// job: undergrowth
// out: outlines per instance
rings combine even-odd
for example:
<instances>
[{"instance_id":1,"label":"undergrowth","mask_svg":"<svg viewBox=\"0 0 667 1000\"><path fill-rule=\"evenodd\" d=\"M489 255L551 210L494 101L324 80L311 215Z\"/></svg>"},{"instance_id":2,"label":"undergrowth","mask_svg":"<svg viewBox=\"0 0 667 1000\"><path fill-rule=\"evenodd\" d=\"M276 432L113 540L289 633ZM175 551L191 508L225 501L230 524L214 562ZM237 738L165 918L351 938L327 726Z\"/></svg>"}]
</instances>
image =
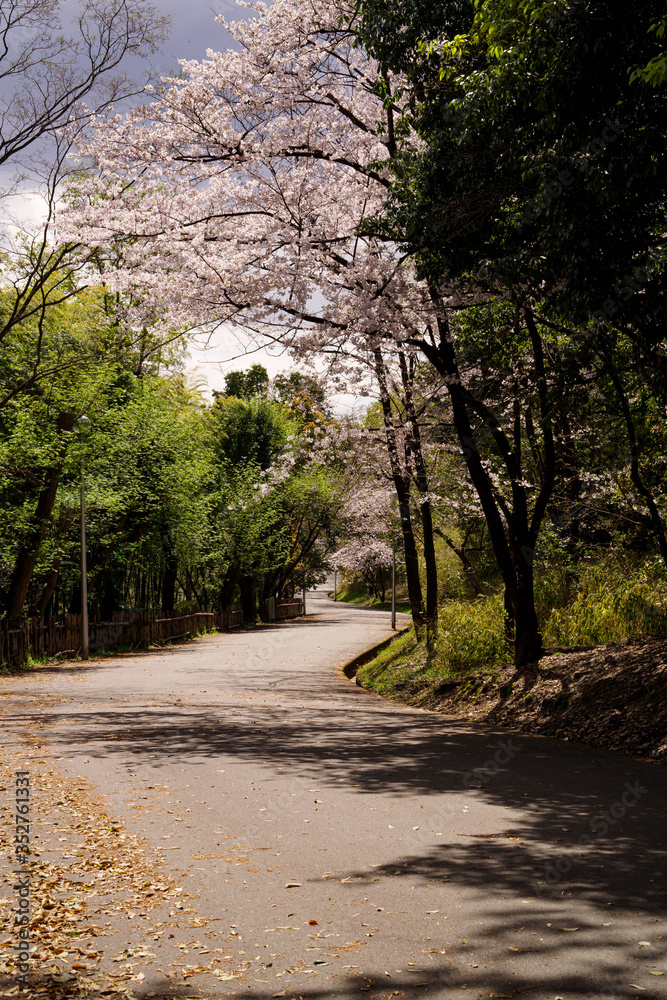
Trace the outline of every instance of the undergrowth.
<instances>
[{"instance_id":1,"label":"undergrowth","mask_svg":"<svg viewBox=\"0 0 667 1000\"><path fill-rule=\"evenodd\" d=\"M536 597L545 647L587 647L667 635L667 576L658 560L646 560L634 564L609 557L597 563L578 566L576 578L562 572L544 573L537 588ZM360 682L382 694L404 696L417 703L449 680L460 679L466 684L490 681L512 662L511 652L504 638L503 601L501 592L471 600L457 599L445 601L440 610L436 654L429 659L424 644L416 641L413 630L400 638L359 671Z\"/></svg>"},{"instance_id":2,"label":"undergrowth","mask_svg":"<svg viewBox=\"0 0 667 1000\"><path fill-rule=\"evenodd\" d=\"M364 585L354 581L353 583L340 585L337 589L337 601L364 607L371 607L377 610L391 610L391 590L387 591L390 598L382 602L379 597L372 597ZM399 594L397 589L396 611L407 614L411 614L410 604Z\"/></svg>"}]
</instances>

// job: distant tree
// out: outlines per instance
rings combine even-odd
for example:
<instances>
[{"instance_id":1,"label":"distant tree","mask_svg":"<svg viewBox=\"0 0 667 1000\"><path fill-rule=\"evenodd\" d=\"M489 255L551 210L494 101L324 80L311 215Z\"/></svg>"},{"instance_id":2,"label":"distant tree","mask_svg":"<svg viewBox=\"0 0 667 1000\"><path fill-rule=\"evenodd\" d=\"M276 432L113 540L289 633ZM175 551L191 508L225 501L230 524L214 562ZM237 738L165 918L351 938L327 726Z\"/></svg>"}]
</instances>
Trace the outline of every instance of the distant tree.
<instances>
[{"instance_id":1,"label":"distant tree","mask_svg":"<svg viewBox=\"0 0 667 1000\"><path fill-rule=\"evenodd\" d=\"M259 397L247 399L218 395L213 408L214 430L217 451L221 459L235 466L251 463L256 464L265 471L284 450L291 427L282 407L270 399Z\"/></svg>"},{"instance_id":2,"label":"distant tree","mask_svg":"<svg viewBox=\"0 0 667 1000\"><path fill-rule=\"evenodd\" d=\"M319 423L331 419L332 415L331 407L326 398L326 391L315 376L305 374L297 370L285 375L280 374L274 377L273 384L274 393L287 407L291 414L302 423Z\"/></svg>"},{"instance_id":3,"label":"distant tree","mask_svg":"<svg viewBox=\"0 0 667 1000\"><path fill-rule=\"evenodd\" d=\"M239 399L249 399L253 397L266 395L269 387L269 378L266 369L261 364L256 364L246 371L232 371L226 374L224 396L235 397ZM218 392L213 394L217 396Z\"/></svg>"}]
</instances>

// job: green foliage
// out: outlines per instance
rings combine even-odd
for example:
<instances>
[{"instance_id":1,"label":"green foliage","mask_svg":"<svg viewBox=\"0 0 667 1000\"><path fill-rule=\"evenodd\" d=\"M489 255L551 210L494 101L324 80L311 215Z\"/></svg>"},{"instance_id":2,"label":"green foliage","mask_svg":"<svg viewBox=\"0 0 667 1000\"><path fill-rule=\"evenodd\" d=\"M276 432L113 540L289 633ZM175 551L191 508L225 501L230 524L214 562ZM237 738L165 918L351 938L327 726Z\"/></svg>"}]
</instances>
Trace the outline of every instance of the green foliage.
<instances>
[{"instance_id":1,"label":"green foliage","mask_svg":"<svg viewBox=\"0 0 667 1000\"><path fill-rule=\"evenodd\" d=\"M662 234L665 228L663 123L667 113L664 88L657 86L665 63L660 34L663 14L655 0L626 15L612 2L572 4L564 0L482 0L471 18L469 9L437 4L431 13L424 4L398 8L384 0L360 0L362 39L383 62L408 74L409 87L401 103L406 122L419 133L424 145L399 148L393 161L395 176L387 208L377 227L413 254L423 275L435 281L462 276L481 286L512 291L520 288L577 322L603 314L606 302L620 323L635 322L649 339L658 337L664 312ZM651 260L653 271L643 282L643 295L619 295L613 288ZM646 63L635 75L657 85L651 89L629 81L628 66ZM389 30L396 19L404 18L402 30ZM406 39L419 41L406 52Z\"/></svg>"},{"instance_id":2,"label":"green foliage","mask_svg":"<svg viewBox=\"0 0 667 1000\"><path fill-rule=\"evenodd\" d=\"M262 469L267 469L275 458L282 453L293 428L282 407L266 397L256 396L246 399L217 396L212 412L217 449L220 459L234 466L247 462L255 463Z\"/></svg>"},{"instance_id":3,"label":"green foliage","mask_svg":"<svg viewBox=\"0 0 667 1000\"><path fill-rule=\"evenodd\" d=\"M654 87L663 86L667 80L667 55L664 51L664 42L662 52L651 57L647 64L632 71L630 77L631 83L637 80ZM657 21L650 26L649 31L658 39L663 40L667 31L667 18L663 17L661 21Z\"/></svg>"},{"instance_id":4,"label":"green foliage","mask_svg":"<svg viewBox=\"0 0 667 1000\"><path fill-rule=\"evenodd\" d=\"M225 379L225 395L235 397L239 399L250 399L255 396L267 395L269 385L269 378L266 369L261 364L256 364L246 371L233 371L226 374ZM214 393L214 397L219 397L221 393Z\"/></svg>"},{"instance_id":5,"label":"green foliage","mask_svg":"<svg viewBox=\"0 0 667 1000\"><path fill-rule=\"evenodd\" d=\"M326 394L322 386L314 376L310 376L298 371L287 374L279 374L273 380L273 389L276 396L285 406L290 417L296 421L302 429L314 429L332 419L331 409L326 399Z\"/></svg>"},{"instance_id":6,"label":"green foliage","mask_svg":"<svg viewBox=\"0 0 667 1000\"><path fill-rule=\"evenodd\" d=\"M547 645L586 646L637 639L649 636L667 635L667 581L663 569L652 560L642 563L632 571L625 560L619 562L611 558L602 563L584 568L580 576L578 590L574 599L562 608L553 607L545 624L545 640Z\"/></svg>"},{"instance_id":7,"label":"green foliage","mask_svg":"<svg viewBox=\"0 0 667 1000\"><path fill-rule=\"evenodd\" d=\"M131 350L109 351L118 334L103 294L93 288L49 309L44 318L43 356L49 363L28 386L30 360L39 334L32 321L14 325L0 348L0 368L8 395L0 409L0 591L6 608L18 600L24 611L62 614L79 609L79 523L81 474L85 475L89 598L91 613L106 619L123 608L164 608L235 601L242 581L252 580L256 597L287 593L322 578L326 552L335 531L339 492L331 475L312 458L312 450L284 405L259 391L267 381L261 365L248 372L248 398L219 396L211 408L180 374L179 345L154 353L149 332L137 337ZM74 419L84 413L88 418L87 432L80 434ZM17 566L22 566L25 596L17 586Z\"/></svg>"},{"instance_id":8,"label":"green foliage","mask_svg":"<svg viewBox=\"0 0 667 1000\"><path fill-rule=\"evenodd\" d=\"M473 601L451 601L444 604L439 620L439 630L436 659L437 665L443 676L469 672L476 673L510 661L511 656L504 638L502 595L495 595Z\"/></svg>"}]
</instances>

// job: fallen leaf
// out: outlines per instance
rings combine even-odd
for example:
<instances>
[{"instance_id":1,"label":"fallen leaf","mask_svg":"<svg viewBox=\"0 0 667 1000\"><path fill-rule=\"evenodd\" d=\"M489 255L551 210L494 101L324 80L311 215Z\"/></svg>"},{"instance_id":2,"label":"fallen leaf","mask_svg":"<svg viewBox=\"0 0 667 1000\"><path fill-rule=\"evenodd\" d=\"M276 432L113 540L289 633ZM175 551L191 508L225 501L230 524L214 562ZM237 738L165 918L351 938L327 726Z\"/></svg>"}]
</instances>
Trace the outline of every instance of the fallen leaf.
<instances>
[{"instance_id":1,"label":"fallen leaf","mask_svg":"<svg viewBox=\"0 0 667 1000\"><path fill-rule=\"evenodd\" d=\"M284 888L300 887L302 883L292 882L288 882Z\"/></svg>"},{"instance_id":2,"label":"fallen leaf","mask_svg":"<svg viewBox=\"0 0 667 1000\"><path fill-rule=\"evenodd\" d=\"M309 919L308 923L312 926L319 926L318 921L314 919Z\"/></svg>"},{"instance_id":3,"label":"fallen leaf","mask_svg":"<svg viewBox=\"0 0 667 1000\"><path fill-rule=\"evenodd\" d=\"M659 971L649 970L649 974L656 976L660 976L664 975L664 971Z\"/></svg>"},{"instance_id":4,"label":"fallen leaf","mask_svg":"<svg viewBox=\"0 0 667 1000\"><path fill-rule=\"evenodd\" d=\"M648 988L646 988L634 983L629 983L631 984L627 984L632 988L638 989L644 991Z\"/></svg>"},{"instance_id":5,"label":"fallen leaf","mask_svg":"<svg viewBox=\"0 0 667 1000\"><path fill-rule=\"evenodd\" d=\"M562 927L561 930L563 931L572 932L577 931L581 928L577 927Z\"/></svg>"}]
</instances>

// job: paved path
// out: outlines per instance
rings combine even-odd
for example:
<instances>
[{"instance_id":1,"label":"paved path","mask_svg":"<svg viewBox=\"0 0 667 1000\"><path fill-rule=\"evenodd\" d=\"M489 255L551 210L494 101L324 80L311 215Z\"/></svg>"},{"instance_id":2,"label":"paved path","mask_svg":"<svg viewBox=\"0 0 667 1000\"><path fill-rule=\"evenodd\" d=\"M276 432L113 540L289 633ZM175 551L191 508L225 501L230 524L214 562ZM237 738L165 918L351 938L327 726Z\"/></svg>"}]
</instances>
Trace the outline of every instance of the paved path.
<instances>
[{"instance_id":1,"label":"paved path","mask_svg":"<svg viewBox=\"0 0 667 1000\"><path fill-rule=\"evenodd\" d=\"M192 904L207 929L199 934L207 950L220 945L236 978L227 982L192 977L187 986L208 996L269 997L426 997L456 1000L524 996L534 1000L667 997L665 770L658 765L545 739L513 735L388 703L348 682L335 667L389 632L388 614L332 603L322 592L308 595L308 619L214 637L151 654L38 673L22 684L14 721L28 720L35 705L47 727L53 757L69 774L87 777L108 798L110 811L165 852L169 864L196 899ZM177 929L172 942L161 937L142 966L146 977L134 995L190 995L160 973L188 937ZM138 920L117 927L118 940L138 941L143 931ZM57 677L57 697L44 700Z\"/></svg>"}]
</instances>

